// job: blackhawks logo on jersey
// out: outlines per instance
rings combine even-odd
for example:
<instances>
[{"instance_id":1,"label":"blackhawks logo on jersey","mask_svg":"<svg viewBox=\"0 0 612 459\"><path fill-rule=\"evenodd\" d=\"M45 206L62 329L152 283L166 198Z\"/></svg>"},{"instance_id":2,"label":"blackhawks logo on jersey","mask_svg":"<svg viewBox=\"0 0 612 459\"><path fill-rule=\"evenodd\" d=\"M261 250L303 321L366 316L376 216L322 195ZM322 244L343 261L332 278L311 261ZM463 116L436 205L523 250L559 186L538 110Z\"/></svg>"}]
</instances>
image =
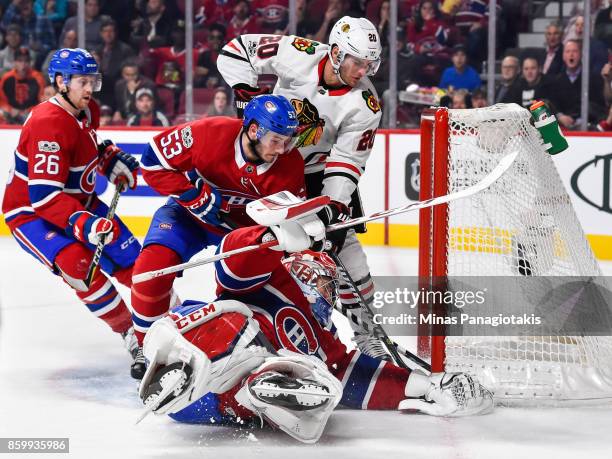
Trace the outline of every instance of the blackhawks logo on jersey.
<instances>
[{"instance_id":1,"label":"blackhawks logo on jersey","mask_svg":"<svg viewBox=\"0 0 612 459\"><path fill-rule=\"evenodd\" d=\"M325 124L325 121L319 117L317 108L306 98L302 100L296 99L292 99L291 102L296 112L299 124L297 131L298 140L295 146L298 148L305 147L317 144L322 136Z\"/></svg>"},{"instance_id":2,"label":"blackhawks logo on jersey","mask_svg":"<svg viewBox=\"0 0 612 459\"><path fill-rule=\"evenodd\" d=\"M374 95L371 90L366 90L368 91L362 91L362 96L366 102L367 105L369 109L375 113L379 112L381 109L380 105L377 99Z\"/></svg>"},{"instance_id":3,"label":"blackhawks logo on jersey","mask_svg":"<svg viewBox=\"0 0 612 459\"><path fill-rule=\"evenodd\" d=\"M299 37L296 37L292 43L292 46L296 48L298 51L305 52L310 55L314 54L317 46L319 46L319 43L314 41Z\"/></svg>"}]
</instances>

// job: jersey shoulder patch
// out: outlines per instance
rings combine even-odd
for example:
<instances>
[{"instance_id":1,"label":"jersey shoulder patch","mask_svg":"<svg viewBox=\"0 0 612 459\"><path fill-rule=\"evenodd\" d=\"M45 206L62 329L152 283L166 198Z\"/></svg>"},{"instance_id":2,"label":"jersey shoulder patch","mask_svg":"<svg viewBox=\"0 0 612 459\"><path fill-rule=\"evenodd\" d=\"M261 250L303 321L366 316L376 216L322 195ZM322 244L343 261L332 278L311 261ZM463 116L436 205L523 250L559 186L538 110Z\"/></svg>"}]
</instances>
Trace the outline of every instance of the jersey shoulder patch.
<instances>
[{"instance_id":1,"label":"jersey shoulder patch","mask_svg":"<svg viewBox=\"0 0 612 459\"><path fill-rule=\"evenodd\" d=\"M313 55L317 49L321 45L319 42L304 38L296 36L294 36L291 45L297 50L306 54Z\"/></svg>"}]
</instances>

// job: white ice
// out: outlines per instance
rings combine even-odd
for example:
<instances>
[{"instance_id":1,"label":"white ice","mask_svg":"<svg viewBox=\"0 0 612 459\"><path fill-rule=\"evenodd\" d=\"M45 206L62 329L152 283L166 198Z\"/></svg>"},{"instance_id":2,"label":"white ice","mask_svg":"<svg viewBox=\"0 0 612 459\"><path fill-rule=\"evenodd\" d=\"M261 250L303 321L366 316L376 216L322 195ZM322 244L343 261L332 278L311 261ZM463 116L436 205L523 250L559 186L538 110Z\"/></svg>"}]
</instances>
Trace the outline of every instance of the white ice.
<instances>
[{"instance_id":1,"label":"white ice","mask_svg":"<svg viewBox=\"0 0 612 459\"><path fill-rule=\"evenodd\" d=\"M149 416L140 425L133 425L142 408L136 393L137 385L128 375L129 358L121 340L82 306L71 291L21 250L11 238L0 238L0 404L0 437L70 437L70 457L165 458L308 458L320 457L349 458L529 458L612 458L612 405L583 408L499 408L492 414L480 417L445 419L419 415L403 415L397 412L374 412L339 410L333 415L319 443L313 446L303 445L280 433L269 429L249 431L225 427L181 425L165 417ZM377 275L416 274L416 255L413 250L367 247L372 272ZM213 299L211 268L191 269L176 285L182 298ZM603 267L608 274L612 274L612 263Z\"/></svg>"}]
</instances>

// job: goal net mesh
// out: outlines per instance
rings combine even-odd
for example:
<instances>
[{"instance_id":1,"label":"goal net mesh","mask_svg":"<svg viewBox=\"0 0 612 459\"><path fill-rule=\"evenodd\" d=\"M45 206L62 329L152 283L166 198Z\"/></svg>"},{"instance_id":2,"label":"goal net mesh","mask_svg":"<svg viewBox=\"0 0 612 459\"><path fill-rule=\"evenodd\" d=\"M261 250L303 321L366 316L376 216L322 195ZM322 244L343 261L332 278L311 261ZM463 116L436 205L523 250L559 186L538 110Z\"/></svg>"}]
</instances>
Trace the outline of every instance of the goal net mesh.
<instances>
[{"instance_id":1,"label":"goal net mesh","mask_svg":"<svg viewBox=\"0 0 612 459\"><path fill-rule=\"evenodd\" d=\"M452 202L448 205L446 255L446 273L452 281L452 276L601 276L601 271L587 241L551 156L545 152L540 135L530 122L530 113L517 105L500 105L481 109L448 110L448 161L447 192L452 193L476 184L508 153L518 151L517 159L510 169L490 188L472 197ZM586 336L447 337L445 341L445 371L464 371L474 374L495 393L498 400L580 400L612 398L612 337ZM522 292L533 296L539 292Z\"/></svg>"}]
</instances>

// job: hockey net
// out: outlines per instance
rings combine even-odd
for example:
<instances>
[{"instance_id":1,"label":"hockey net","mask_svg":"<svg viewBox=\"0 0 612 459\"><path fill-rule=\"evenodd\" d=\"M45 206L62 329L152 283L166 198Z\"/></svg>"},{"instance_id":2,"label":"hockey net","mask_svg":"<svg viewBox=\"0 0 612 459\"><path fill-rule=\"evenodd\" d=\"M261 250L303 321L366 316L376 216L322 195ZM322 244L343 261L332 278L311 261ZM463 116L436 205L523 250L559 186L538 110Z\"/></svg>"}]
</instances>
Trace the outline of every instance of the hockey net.
<instances>
[{"instance_id":1,"label":"hockey net","mask_svg":"<svg viewBox=\"0 0 612 459\"><path fill-rule=\"evenodd\" d=\"M435 276L541 276L600 276L601 272L583 232L551 157L545 152L540 135L530 123L530 112L514 104L500 104L491 107L467 110L429 109L423 113L421 125L420 200L455 192L478 182L497 164L500 158L514 150L520 151L514 165L491 188L471 197L420 211L419 275L423 280ZM495 393L497 402L509 404L553 401L596 400L612 398L612 337L603 336L430 336L431 330L418 337L418 352L423 357L431 357L433 371L460 371L474 374ZM453 290L450 280L444 289Z\"/></svg>"}]
</instances>

